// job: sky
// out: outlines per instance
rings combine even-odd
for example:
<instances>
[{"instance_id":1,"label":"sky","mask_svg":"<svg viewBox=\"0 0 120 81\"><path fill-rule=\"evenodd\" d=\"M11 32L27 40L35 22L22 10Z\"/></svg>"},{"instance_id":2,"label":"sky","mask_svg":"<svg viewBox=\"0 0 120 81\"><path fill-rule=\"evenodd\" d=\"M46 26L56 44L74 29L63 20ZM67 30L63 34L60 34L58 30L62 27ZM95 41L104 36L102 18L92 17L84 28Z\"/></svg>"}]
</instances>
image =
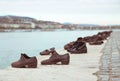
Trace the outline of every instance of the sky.
<instances>
[{"instance_id":1,"label":"sky","mask_svg":"<svg viewBox=\"0 0 120 81\"><path fill-rule=\"evenodd\" d=\"M38 20L42 20L53 21L60 22L62 23L67 22L83 24L93 24L106 25L110 25L119 24L120 26L120 0L0 0L0 16L11 15L22 16L26 16L38 19Z\"/></svg>"}]
</instances>

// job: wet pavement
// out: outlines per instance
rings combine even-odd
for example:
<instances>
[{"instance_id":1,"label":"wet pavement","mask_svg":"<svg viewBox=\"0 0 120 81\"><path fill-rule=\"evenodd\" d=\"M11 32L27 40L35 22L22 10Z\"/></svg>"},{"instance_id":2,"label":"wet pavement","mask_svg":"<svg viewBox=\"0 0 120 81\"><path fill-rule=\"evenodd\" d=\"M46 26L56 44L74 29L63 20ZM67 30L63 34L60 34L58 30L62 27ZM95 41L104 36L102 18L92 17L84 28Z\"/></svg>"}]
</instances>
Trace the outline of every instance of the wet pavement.
<instances>
[{"instance_id":1,"label":"wet pavement","mask_svg":"<svg viewBox=\"0 0 120 81\"><path fill-rule=\"evenodd\" d=\"M98 81L120 81L120 32L115 31L117 32L113 32L107 41L104 48L103 53L103 54L100 59L100 65L99 70L100 71L96 72L97 78L98 76Z\"/></svg>"}]
</instances>

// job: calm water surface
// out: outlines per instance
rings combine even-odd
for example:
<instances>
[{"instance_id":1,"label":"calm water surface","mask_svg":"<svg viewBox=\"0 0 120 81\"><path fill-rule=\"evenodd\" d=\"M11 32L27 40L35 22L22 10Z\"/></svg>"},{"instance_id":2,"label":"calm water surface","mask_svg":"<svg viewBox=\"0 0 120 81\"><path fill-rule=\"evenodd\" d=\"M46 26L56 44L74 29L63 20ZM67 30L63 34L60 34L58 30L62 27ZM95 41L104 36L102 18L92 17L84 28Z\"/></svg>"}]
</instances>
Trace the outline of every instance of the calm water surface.
<instances>
[{"instance_id":1,"label":"calm water surface","mask_svg":"<svg viewBox=\"0 0 120 81\"><path fill-rule=\"evenodd\" d=\"M56 49L63 48L65 44L66 44L71 41L75 41L78 37L81 37L90 36L99 32L101 30L97 30L93 31L63 31L47 32L18 32L0 33L0 69L6 68L6 67L10 66L10 64L14 61L18 60L20 56L20 53L26 53L30 56L38 56L40 51L45 50L43 49L48 49L52 47L55 47Z\"/></svg>"}]
</instances>

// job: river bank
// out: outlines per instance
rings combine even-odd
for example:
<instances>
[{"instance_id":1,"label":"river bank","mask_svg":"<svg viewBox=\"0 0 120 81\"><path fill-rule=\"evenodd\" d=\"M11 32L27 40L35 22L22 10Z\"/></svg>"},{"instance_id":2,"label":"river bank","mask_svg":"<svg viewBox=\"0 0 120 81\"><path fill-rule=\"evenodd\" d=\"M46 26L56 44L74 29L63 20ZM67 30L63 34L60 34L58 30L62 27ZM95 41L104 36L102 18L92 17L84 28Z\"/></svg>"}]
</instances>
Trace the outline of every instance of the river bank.
<instances>
[{"instance_id":1,"label":"river bank","mask_svg":"<svg viewBox=\"0 0 120 81\"><path fill-rule=\"evenodd\" d=\"M99 70L99 61L100 57L102 54L101 50L102 50L105 44L104 42L104 44L97 46L99 45L93 46L92 46L88 44L87 43L88 53L86 54L70 54L70 64L68 65L50 65L44 66L46 65L41 65L40 62L45 59L49 58L49 54L48 56L37 56L38 64L37 68L35 69L25 69L13 68L9 67L5 69L1 70L0 71L0 81L49 81L47 80L52 81L63 81L61 80L66 81L97 81L97 77L92 74ZM62 49L57 50L57 52L61 54L67 53L66 52L66 51Z\"/></svg>"},{"instance_id":2,"label":"river bank","mask_svg":"<svg viewBox=\"0 0 120 81\"><path fill-rule=\"evenodd\" d=\"M29 55L30 56L35 56L39 55L39 52L44 51L42 50L48 49L52 47L55 47L56 49L63 48L65 44L66 44L71 41L75 41L78 37L82 37L91 36L98 33L98 32L102 32L99 30L100 31L95 30L97 31L89 31L85 30L87 31L63 31L47 32L49 31L43 32L14 32L8 33L10 32L0 33L0 69L3 69L9 66L10 66L11 62L16 61L19 57L20 53L25 53Z\"/></svg>"}]
</instances>

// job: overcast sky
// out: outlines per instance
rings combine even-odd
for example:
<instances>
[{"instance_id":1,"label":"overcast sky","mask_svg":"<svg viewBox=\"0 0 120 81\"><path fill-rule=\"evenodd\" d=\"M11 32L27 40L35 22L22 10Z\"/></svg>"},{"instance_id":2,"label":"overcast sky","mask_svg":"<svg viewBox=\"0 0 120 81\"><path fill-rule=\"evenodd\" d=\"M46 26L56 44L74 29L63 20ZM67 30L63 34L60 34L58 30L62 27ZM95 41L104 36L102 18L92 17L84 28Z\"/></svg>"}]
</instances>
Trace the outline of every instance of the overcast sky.
<instances>
[{"instance_id":1,"label":"overcast sky","mask_svg":"<svg viewBox=\"0 0 120 81\"><path fill-rule=\"evenodd\" d=\"M100 24L104 25L111 24L120 24L120 0L0 0L0 16L9 15L27 16L35 18L41 20L45 20L61 22L68 22L84 24Z\"/></svg>"}]
</instances>

